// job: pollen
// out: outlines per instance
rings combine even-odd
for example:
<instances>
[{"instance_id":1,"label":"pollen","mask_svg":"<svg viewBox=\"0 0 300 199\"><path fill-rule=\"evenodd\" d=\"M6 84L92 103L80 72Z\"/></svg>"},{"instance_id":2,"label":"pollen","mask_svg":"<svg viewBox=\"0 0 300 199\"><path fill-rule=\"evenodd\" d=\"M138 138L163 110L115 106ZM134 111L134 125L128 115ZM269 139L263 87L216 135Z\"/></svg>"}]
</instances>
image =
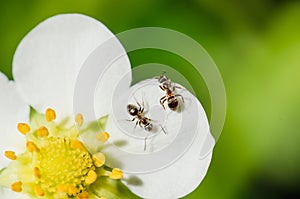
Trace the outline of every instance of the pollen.
<instances>
[{"instance_id":1,"label":"pollen","mask_svg":"<svg viewBox=\"0 0 300 199\"><path fill-rule=\"evenodd\" d=\"M68 185L67 188L67 192L70 196L71 195L75 196L76 195L78 190L72 185Z\"/></svg>"},{"instance_id":2,"label":"pollen","mask_svg":"<svg viewBox=\"0 0 300 199\"><path fill-rule=\"evenodd\" d=\"M96 137L100 142L104 143L109 139L110 135L106 132L102 132L98 133Z\"/></svg>"},{"instance_id":3,"label":"pollen","mask_svg":"<svg viewBox=\"0 0 300 199\"><path fill-rule=\"evenodd\" d=\"M93 154L92 158L94 162L94 164L96 167L100 167L104 165L105 163L105 155L103 153L97 152L99 153Z\"/></svg>"},{"instance_id":4,"label":"pollen","mask_svg":"<svg viewBox=\"0 0 300 199\"><path fill-rule=\"evenodd\" d=\"M17 155L16 157L15 152L11 151L5 151L5 156L10 159L12 160L16 160L17 159Z\"/></svg>"},{"instance_id":5,"label":"pollen","mask_svg":"<svg viewBox=\"0 0 300 199\"><path fill-rule=\"evenodd\" d=\"M72 140L71 143L71 148L75 149L79 149L84 150L85 148L83 144L83 143L78 140Z\"/></svg>"},{"instance_id":6,"label":"pollen","mask_svg":"<svg viewBox=\"0 0 300 199\"><path fill-rule=\"evenodd\" d=\"M83 125L84 120L83 115L79 113L79 114L76 115L75 120L75 121L79 128L80 127Z\"/></svg>"},{"instance_id":7,"label":"pollen","mask_svg":"<svg viewBox=\"0 0 300 199\"><path fill-rule=\"evenodd\" d=\"M45 193L39 185L36 185L34 190L35 190L36 195L39 196L44 196L45 194Z\"/></svg>"},{"instance_id":8,"label":"pollen","mask_svg":"<svg viewBox=\"0 0 300 199\"><path fill-rule=\"evenodd\" d=\"M38 167L34 167L34 175L36 178L40 178L41 177L40 174L40 169Z\"/></svg>"},{"instance_id":9,"label":"pollen","mask_svg":"<svg viewBox=\"0 0 300 199\"><path fill-rule=\"evenodd\" d=\"M40 178L38 179L38 183L42 189L46 192L53 193L66 193L71 196L76 196L84 191L86 186L94 182L97 178L97 176L91 155L86 151L82 143L77 140L73 140L69 138L53 137L49 137L45 139L43 144L40 149L40 153L38 155L38 163L37 167L39 168Z\"/></svg>"},{"instance_id":10,"label":"pollen","mask_svg":"<svg viewBox=\"0 0 300 199\"><path fill-rule=\"evenodd\" d=\"M45 137L46 137L50 134L49 133L48 129L44 126L43 126L39 128L37 132L38 136L42 138Z\"/></svg>"},{"instance_id":11,"label":"pollen","mask_svg":"<svg viewBox=\"0 0 300 199\"><path fill-rule=\"evenodd\" d=\"M53 109L49 108L46 110L46 119L49 123L50 122L56 119L56 113Z\"/></svg>"},{"instance_id":12,"label":"pollen","mask_svg":"<svg viewBox=\"0 0 300 199\"><path fill-rule=\"evenodd\" d=\"M29 152L35 152L33 151L38 152L39 152L39 149L34 142L30 141L27 141L26 146L26 147Z\"/></svg>"},{"instance_id":13,"label":"pollen","mask_svg":"<svg viewBox=\"0 0 300 199\"><path fill-rule=\"evenodd\" d=\"M97 177L97 175L95 171L91 170L88 172L87 178L86 176L85 183L87 184L91 184L96 181Z\"/></svg>"},{"instance_id":14,"label":"pollen","mask_svg":"<svg viewBox=\"0 0 300 199\"><path fill-rule=\"evenodd\" d=\"M19 181L14 183L11 185L11 190L17 192L22 192L22 182Z\"/></svg>"},{"instance_id":15,"label":"pollen","mask_svg":"<svg viewBox=\"0 0 300 199\"><path fill-rule=\"evenodd\" d=\"M88 199L89 197L89 195L87 191L82 191L84 192L80 193L77 195L78 199Z\"/></svg>"},{"instance_id":16,"label":"pollen","mask_svg":"<svg viewBox=\"0 0 300 199\"><path fill-rule=\"evenodd\" d=\"M122 170L118 169L119 168L114 168L111 173L110 172L109 178L114 179L122 179L123 178L123 174Z\"/></svg>"},{"instance_id":17,"label":"pollen","mask_svg":"<svg viewBox=\"0 0 300 199\"><path fill-rule=\"evenodd\" d=\"M30 126L28 124L24 123L19 123L17 126L18 131L23 134L26 135L29 131L30 133Z\"/></svg>"}]
</instances>

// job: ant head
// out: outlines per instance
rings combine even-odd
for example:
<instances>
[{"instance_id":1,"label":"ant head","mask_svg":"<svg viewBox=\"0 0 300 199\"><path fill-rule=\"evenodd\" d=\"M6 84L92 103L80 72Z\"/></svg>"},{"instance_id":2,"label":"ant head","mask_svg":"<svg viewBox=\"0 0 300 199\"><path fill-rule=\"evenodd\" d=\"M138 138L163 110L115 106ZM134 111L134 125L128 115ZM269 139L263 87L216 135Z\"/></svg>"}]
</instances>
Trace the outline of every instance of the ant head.
<instances>
[{"instance_id":1,"label":"ant head","mask_svg":"<svg viewBox=\"0 0 300 199\"><path fill-rule=\"evenodd\" d=\"M159 83L164 83L162 82L168 81L168 78L164 75L163 75L159 77L158 80Z\"/></svg>"},{"instance_id":2,"label":"ant head","mask_svg":"<svg viewBox=\"0 0 300 199\"><path fill-rule=\"evenodd\" d=\"M158 82L160 83L164 83L162 82L168 81L168 77L164 74L167 72L163 71L162 76L161 74L158 78Z\"/></svg>"},{"instance_id":3,"label":"ant head","mask_svg":"<svg viewBox=\"0 0 300 199\"><path fill-rule=\"evenodd\" d=\"M136 116L138 113L138 109L135 105L131 104L130 103L127 107L127 109L128 113L132 116Z\"/></svg>"}]
</instances>

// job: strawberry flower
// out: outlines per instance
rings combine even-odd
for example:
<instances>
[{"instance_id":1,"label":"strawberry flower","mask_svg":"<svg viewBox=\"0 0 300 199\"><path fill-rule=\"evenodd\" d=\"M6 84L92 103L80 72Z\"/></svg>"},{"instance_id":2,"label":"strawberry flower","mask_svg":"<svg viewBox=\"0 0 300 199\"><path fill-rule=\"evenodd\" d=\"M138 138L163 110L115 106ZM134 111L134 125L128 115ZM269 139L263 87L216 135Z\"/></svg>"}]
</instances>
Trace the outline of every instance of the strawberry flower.
<instances>
[{"instance_id":1,"label":"strawberry flower","mask_svg":"<svg viewBox=\"0 0 300 199\"><path fill-rule=\"evenodd\" d=\"M142 161L138 162L135 156L128 156L122 153L130 148L139 149L142 142L126 137L119 137L122 133L118 126L111 104L125 96L115 96L114 92L125 77L126 82L121 85L122 94L130 95L135 87L140 87L143 83L139 83L130 89L131 77L131 68L129 60L121 44L117 42L116 48L112 47L97 52L97 48L109 40L116 38L103 24L87 16L76 14L65 14L51 17L34 28L20 43L15 53L13 61L13 71L14 81L10 81L0 72L0 131L1 135L0 148L4 155L0 157L0 189L1 198L91 198L138 198L132 192L143 198L178 198L187 195L197 187L205 176L211 160L212 150L201 157L203 149L208 144L204 141L209 140L209 150L214 144L214 140L210 134L207 119L204 111L196 97L184 90L183 97L188 96L190 103L182 113L182 117L189 113L202 121L191 125L190 120L183 120L184 124L178 135L169 133L160 141L154 144L155 148L162 149L167 146L178 137L179 143L188 146L180 155L171 162L158 169L150 169L145 172L137 172L142 170ZM95 90L95 117L94 121L86 111L85 106L75 108L79 112L74 112L74 92L82 66L92 64L104 71L106 67L100 58L113 51L121 51L122 56L110 64L110 68L102 78L101 85ZM180 131L176 120L179 114L171 114L167 121L176 121L168 125L168 132ZM150 90L156 89L152 86L140 88L141 93L146 93L157 100L157 93ZM195 131L195 136L190 139L180 136L184 132ZM115 150L115 143L121 140L127 143L124 147L119 146L119 150ZM83 80L89 85L93 80L86 76ZM156 161L164 162L164 156L156 156ZM151 166L151 157L144 162ZM138 169L131 169L133 164Z\"/></svg>"},{"instance_id":2,"label":"strawberry flower","mask_svg":"<svg viewBox=\"0 0 300 199\"><path fill-rule=\"evenodd\" d=\"M13 65L14 81L10 81L0 72L1 120L1 150L3 154L0 160L0 194L1 198L93 198L130 198L135 197L120 181L123 177L122 170L105 166L106 155L100 152L109 136L103 129L107 120L105 116L95 121L84 121L84 116L80 113L73 114L72 109L73 101L72 94L77 74L82 64L90 53L98 46L106 40L114 36L104 25L93 19L82 15L72 14L60 15L48 19L33 29L22 41L19 45L14 56ZM87 134L92 135L98 143L98 148L91 150L87 142L80 137ZM123 70L130 70L127 57L119 61L124 64ZM108 96L105 100L110 100Z\"/></svg>"}]
</instances>

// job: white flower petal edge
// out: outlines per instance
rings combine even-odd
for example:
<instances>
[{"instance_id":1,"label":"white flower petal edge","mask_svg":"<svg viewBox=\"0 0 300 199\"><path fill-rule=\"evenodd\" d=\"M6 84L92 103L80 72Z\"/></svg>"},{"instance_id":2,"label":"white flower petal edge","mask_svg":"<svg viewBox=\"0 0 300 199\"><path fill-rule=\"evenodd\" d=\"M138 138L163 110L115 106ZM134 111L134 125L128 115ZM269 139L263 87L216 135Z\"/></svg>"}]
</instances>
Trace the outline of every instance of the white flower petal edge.
<instances>
[{"instance_id":1,"label":"white flower petal edge","mask_svg":"<svg viewBox=\"0 0 300 199\"><path fill-rule=\"evenodd\" d=\"M52 17L46 20L37 26L22 40L17 49L13 61L13 74L18 90L27 103L34 107L38 112L44 112L47 107L51 107L58 111L58 120L67 116L71 116L73 112L73 93L75 82L81 66L92 51L102 43L108 39L115 36L101 23L92 18L78 14L64 14Z\"/></svg>"},{"instance_id":2,"label":"white flower petal edge","mask_svg":"<svg viewBox=\"0 0 300 199\"><path fill-rule=\"evenodd\" d=\"M29 114L29 106L21 98L16 90L15 85L13 81L9 81L5 75L0 72L0 115L0 149L1 153L0 158L0 169L7 165L10 161L5 157L3 153L7 150L11 150L17 153L23 152L25 148L25 139L23 135L17 131L17 124L20 122L28 122Z\"/></svg>"}]
</instances>

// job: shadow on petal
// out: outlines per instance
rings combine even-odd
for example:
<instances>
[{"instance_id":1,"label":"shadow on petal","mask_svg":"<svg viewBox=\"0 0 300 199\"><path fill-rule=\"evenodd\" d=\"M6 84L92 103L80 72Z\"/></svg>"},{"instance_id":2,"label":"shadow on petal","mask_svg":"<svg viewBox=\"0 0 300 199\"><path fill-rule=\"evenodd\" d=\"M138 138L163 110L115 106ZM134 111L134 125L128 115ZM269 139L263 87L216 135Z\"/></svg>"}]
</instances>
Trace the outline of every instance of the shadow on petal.
<instances>
[{"instance_id":1,"label":"shadow on petal","mask_svg":"<svg viewBox=\"0 0 300 199\"><path fill-rule=\"evenodd\" d=\"M137 186L142 186L143 184L142 180L138 177L136 176L130 176L126 179L123 180L126 181L127 184Z\"/></svg>"}]
</instances>

